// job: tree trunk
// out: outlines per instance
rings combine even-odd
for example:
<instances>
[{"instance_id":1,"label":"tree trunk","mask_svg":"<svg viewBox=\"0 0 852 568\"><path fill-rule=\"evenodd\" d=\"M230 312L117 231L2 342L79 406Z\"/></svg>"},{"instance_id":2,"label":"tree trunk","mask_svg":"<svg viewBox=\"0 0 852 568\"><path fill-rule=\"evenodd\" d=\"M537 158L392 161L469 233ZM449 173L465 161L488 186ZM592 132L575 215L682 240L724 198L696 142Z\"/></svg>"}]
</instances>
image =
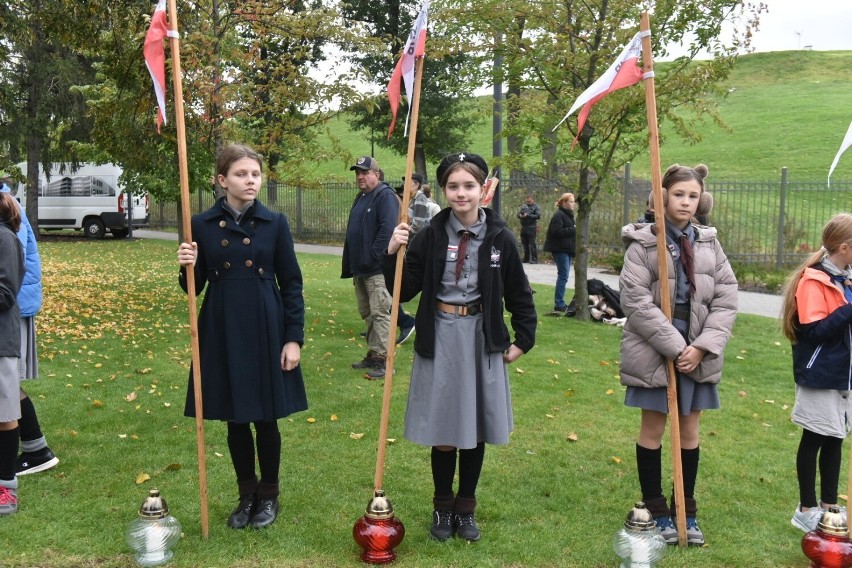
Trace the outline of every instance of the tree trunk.
<instances>
[{"instance_id":1,"label":"tree trunk","mask_svg":"<svg viewBox=\"0 0 852 568\"><path fill-rule=\"evenodd\" d=\"M588 301L588 266L589 256L588 251L591 205L586 198L589 194L589 168L583 165L579 172L579 190L575 196L576 204L576 234L575 275L575 281L576 319L583 321L590 321Z\"/></svg>"}]
</instances>

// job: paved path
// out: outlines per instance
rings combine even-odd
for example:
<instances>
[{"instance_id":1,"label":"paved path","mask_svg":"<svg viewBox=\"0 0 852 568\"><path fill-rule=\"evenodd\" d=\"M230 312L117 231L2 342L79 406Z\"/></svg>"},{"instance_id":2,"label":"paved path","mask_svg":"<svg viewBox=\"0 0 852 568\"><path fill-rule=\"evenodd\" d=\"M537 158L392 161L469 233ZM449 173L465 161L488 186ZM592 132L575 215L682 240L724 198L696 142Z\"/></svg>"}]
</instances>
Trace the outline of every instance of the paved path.
<instances>
[{"instance_id":1,"label":"paved path","mask_svg":"<svg viewBox=\"0 0 852 568\"><path fill-rule=\"evenodd\" d=\"M738 313L749 314L777 318L781 312L782 297L777 295L749 292L740 290L738 300ZM540 263L538 264L525 264L524 268L531 283L554 285L556 280L556 268L554 264ZM341 256L343 247L306 244L295 243L296 252L301 252L317 254L331 254ZM618 275L604 269L588 267L588 278L597 278L614 289L619 290ZM136 238L155 238L177 240L177 235L173 233L136 229L133 233ZM569 278L567 287L574 289L574 272L572 268Z\"/></svg>"}]
</instances>

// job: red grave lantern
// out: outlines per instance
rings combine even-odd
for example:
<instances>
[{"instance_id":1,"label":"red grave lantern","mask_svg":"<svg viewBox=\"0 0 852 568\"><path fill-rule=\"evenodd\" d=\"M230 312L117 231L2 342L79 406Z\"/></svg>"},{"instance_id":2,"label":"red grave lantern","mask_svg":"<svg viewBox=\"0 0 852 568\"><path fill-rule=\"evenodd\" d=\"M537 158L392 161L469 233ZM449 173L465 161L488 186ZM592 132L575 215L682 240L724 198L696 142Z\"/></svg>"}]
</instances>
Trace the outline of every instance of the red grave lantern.
<instances>
[{"instance_id":1,"label":"red grave lantern","mask_svg":"<svg viewBox=\"0 0 852 568\"><path fill-rule=\"evenodd\" d=\"M848 527L842 516L838 507L831 507L821 517L816 529L805 534L801 544L803 552L811 561L811 568L852 568L852 541L850 541Z\"/></svg>"},{"instance_id":2,"label":"red grave lantern","mask_svg":"<svg viewBox=\"0 0 852 568\"><path fill-rule=\"evenodd\" d=\"M353 528L353 536L355 540L362 549L361 558L364 562L375 564L385 564L393 561L397 557L394 549L404 538L405 530L402 522L395 517L392 505L385 495L383 490L377 489L367 507L366 512L355 524Z\"/></svg>"}]
</instances>

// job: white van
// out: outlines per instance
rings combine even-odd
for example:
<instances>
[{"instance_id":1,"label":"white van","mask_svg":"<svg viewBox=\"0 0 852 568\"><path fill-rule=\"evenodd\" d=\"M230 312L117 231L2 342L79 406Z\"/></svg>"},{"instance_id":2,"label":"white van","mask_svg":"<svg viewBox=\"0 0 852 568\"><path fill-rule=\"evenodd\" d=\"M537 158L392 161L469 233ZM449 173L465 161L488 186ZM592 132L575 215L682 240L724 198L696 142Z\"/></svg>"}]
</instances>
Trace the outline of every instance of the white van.
<instances>
[{"instance_id":1,"label":"white van","mask_svg":"<svg viewBox=\"0 0 852 568\"><path fill-rule=\"evenodd\" d=\"M49 177L40 167L38 207L38 229L50 230L69 229L83 230L87 238L102 239L108 230L116 238L124 238L129 234L128 215L130 209L133 228L148 227L149 219L147 194L133 195L130 201L119 183L121 168L113 164L83 164L73 172L67 164L54 164ZM19 184L17 196L24 207L26 206L25 184ZM17 164L21 171L26 172L27 162Z\"/></svg>"}]
</instances>

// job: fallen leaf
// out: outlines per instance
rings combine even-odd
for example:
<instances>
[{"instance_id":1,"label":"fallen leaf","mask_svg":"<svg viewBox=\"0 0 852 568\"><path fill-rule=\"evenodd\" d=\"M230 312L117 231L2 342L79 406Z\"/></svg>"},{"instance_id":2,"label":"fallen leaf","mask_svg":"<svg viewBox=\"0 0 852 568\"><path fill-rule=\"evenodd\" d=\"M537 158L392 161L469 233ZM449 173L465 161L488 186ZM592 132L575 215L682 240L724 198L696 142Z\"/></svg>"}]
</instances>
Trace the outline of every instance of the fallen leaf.
<instances>
[{"instance_id":1,"label":"fallen leaf","mask_svg":"<svg viewBox=\"0 0 852 568\"><path fill-rule=\"evenodd\" d=\"M141 473L136 477L135 482L137 484L141 484L151 479L150 475L146 473Z\"/></svg>"},{"instance_id":2,"label":"fallen leaf","mask_svg":"<svg viewBox=\"0 0 852 568\"><path fill-rule=\"evenodd\" d=\"M607 395L611 395L614 394L614 390L612 389L608 389L606 392Z\"/></svg>"},{"instance_id":3,"label":"fallen leaf","mask_svg":"<svg viewBox=\"0 0 852 568\"><path fill-rule=\"evenodd\" d=\"M105 404L101 401L96 399L92 402L92 406L97 407L103 407L104 405Z\"/></svg>"},{"instance_id":4,"label":"fallen leaf","mask_svg":"<svg viewBox=\"0 0 852 568\"><path fill-rule=\"evenodd\" d=\"M134 391L124 397L126 401L131 402L137 399L137 393Z\"/></svg>"},{"instance_id":5,"label":"fallen leaf","mask_svg":"<svg viewBox=\"0 0 852 568\"><path fill-rule=\"evenodd\" d=\"M745 391L739 391L738 394L741 398L745 398L747 396L747 392Z\"/></svg>"},{"instance_id":6,"label":"fallen leaf","mask_svg":"<svg viewBox=\"0 0 852 568\"><path fill-rule=\"evenodd\" d=\"M387 438L387 442L390 444L394 444L397 440L394 438Z\"/></svg>"},{"instance_id":7,"label":"fallen leaf","mask_svg":"<svg viewBox=\"0 0 852 568\"><path fill-rule=\"evenodd\" d=\"M564 396L567 397L572 397L575 393L574 389L569 389L565 391L564 392Z\"/></svg>"},{"instance_id":8,"label":"fallen leaf","mask_svg":"<svg viewBox=\"0 0 852 568\"><path fill-rule=\"evenodd\" d=\"M214 452L214 455L217 457L223 457L223 454L219 452Z\"/></svg>"},{"instance_id":9,"label":"fallen leaf","mask_svg":"<svg viewBox=\"0 0 852 568\"><path fill-rule=\"evenodd\" d=\"M545 416L550 419L553 419L554 417L554 415L550 414L546 414Z\"/></svg>"},{"instance_id":10,"label":"fallen leaf","mask_svg":"<svg viewBox=\"0 0 852 568\"><path fill-rule=\"evenodd\" d=\"M70 430L69 433L70 436L75 437L78 435L77 431L73 430Z\"/></svg>"},{"instance_id":11,"label":"fallen leaf","mask_svg":"<svg viewBox=\"0 0 852 568\"><path fill-rule=\"evenodd\" d=\"M621 458L615 456L611 456L612 461L617 464L620 464L622 460L621 459Z\"/></svg>"},{"instance_id":12,"label":"fallen leaf","mask_svg":"<svg viewBox=\"0 0 852 568\"><path fill-rule=\"evenodd\" d=\"M739 355L738 356L737 354L736 359L741 360L745 360L745 358Z\"/></svg>"},{"instance_id":13,"label":"fallen leaf","mask_svg":"<svg viewBox=\"0 0 852 568\"><path fill-rule=\"evenodd\" d=\"M117 436L121 439L123 439L127 438L127 434L120 434Z\"/></svg>"},{"instance_id":14,"label":"fallen leaf","mask_svg":"<svg viewBox=\"0 0 852 568\"><path fill-rule=\"evenodd\" d=\"M515 369L518 374L525 374L525 372L524 370L520 368L517 368Z\"/></svg>"},{"instance_id":15,"label":"fallen leaf","mask_svg":"<svg viewBox=\"0 0 852 568\"><path fill-rule=\"evenodd\" d=\"M361 439L364 435L364 433L360 433L350 432L350 438L357 440Z\"/></svg>"},{"instance_id":16,"label":"fallen leaf","mask_svg":"<svg viewBox=\"0 0 852 568\"><path fill-rule=\"evenodd\" d=\"M767 399L763 401L769 404L773 404L776 402L773 400Z\"/></svg>"},{"instance_id":17,"label":"fallen leaf","mask_svg":"<svg viewBox=\"0 0 852 568\"><path fill-rule=\"evenodd\" d=\"M169 407L171 406L171 403L168 402L164 402L164 406L168 408Z\"/></svg>"},{"instance_id":18,"label":"fallen leaf","mask_svg":"<svg viewBox=\"0 0 852 568\"><path fill-rule=\"evenodd\" d=\"M338 419L338 418L336 414L333 414L330 416L330 420L333 421L337 421Z\"/></svg>"},{"instance_id":19,"label":"fallen leaf","mask_svg":"<svg viewBox=\"0 0 852 568\"><path fill-rule=\"evenodd\" d=\"M576 432L572 432L567 435L567 440L570 442L574 442L578 441L578 436Z\"/></svg>"},{"instance_id":20,"label":"fallen leaf","mask_svg":"<svg viewBox=\"0 0 852 568\"><path fill-rule=\"evenodd\" d=\"M164 468L165 471L176 471L181 469L181 464L177 463L171 463Z\"/></svg>"},{"instance_id":21,"label":"fallen leaf","mask_svg":"<svg viewBox=\"0 0 852 568\"><path fill-rule=\"evenodd\" d=\"M602 366L608 366L611 364L607 361L601 361L598 363Z\"/></svg>"},{"instance_id":22,"label":"fallen leaf","mask_svg":"<svg viewBox=\"0 0 852 568\"><path fill-rule=\"evenodd\" d=\"M308 419L307 417L307 422L312 424L316 422L316 419L313 417L309 417Z\"/></svg>"}]
</instances>

